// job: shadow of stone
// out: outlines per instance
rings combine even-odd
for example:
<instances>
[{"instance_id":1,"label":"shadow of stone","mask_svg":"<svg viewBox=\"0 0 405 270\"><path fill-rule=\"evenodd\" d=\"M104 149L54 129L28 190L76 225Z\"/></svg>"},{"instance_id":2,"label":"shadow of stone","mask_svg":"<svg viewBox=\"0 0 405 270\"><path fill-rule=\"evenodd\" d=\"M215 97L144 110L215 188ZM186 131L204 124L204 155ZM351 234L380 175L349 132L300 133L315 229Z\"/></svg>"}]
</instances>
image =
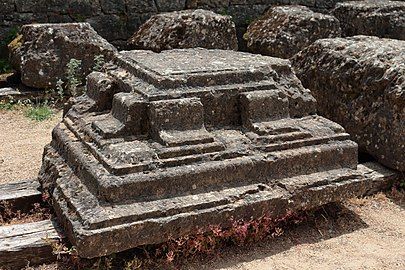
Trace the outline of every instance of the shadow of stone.
<instances>
[{"instance_id":1,"label":"shadow of stone","mask_svg":"<svg viewBox=\"0 0 405 270\"><path fill-rule=\"evenodd\" d=\"M242 247L233 246L221 250L219 256L210 258L199 258L192 261L185 262L181 269L218 269L231 267L241 263L249 262L262 259L288 250L295 246L303 244L311 244L320 242L354 232L369 227L358 215L341 204L333 203L324 206L310 213L308 219L302 223L284 229L284 233L281 237L272 238L270 237L259 242L249 244Z\"/></svg>"},{"instance_id":2,"label":"shadow of stone","mask_svg":"<svg viewBox=\"0 0 405 270\"><path fill-rule=\"evenodd\" d=\"M231 246L218 250L217 255L208 256L204 255L198 256L193 259L186 259L175 265L167 265L163 263L159 263L155 268L140 268L141 269L181 269L192 270L196 269L201 270L205 269L216 270L224 268L232 268L241 263L246 263L267 258L290 249L298 245L318 243L324 241L357 231L369 227L356 213L339 203L332 203L308 212L307 217L304 221L298 224L293 224L281 228L284 232L281 236L275 237L269 237L257 242L246 244L242 246ZM66 257L65 260L59 260L49 269L53 270L90 269L104 269L93 266L104 262L97 259L88 261L84 260L81 264L87 268L73 266L71 258ZM134 251L127 251L116 255L119 268L115 268L115 262L113 269L124 269L123 261L129 260L133 259Z\"/></svg>"},{"instance_id":3,"label":"shadow of stone","mask_svg":"<svg viewBox=\"0 0 405 270\"><path fill-rule=\"evenodd\" d=\"M399 206L403 209L405 209L405 189L400 190L394 189L390 191L388 191L385 193L387 197L388 198L394 203ZM405 181L405 176L403 176L402 179L404 179L403 182Z\"/></svg>"}]
</instances>

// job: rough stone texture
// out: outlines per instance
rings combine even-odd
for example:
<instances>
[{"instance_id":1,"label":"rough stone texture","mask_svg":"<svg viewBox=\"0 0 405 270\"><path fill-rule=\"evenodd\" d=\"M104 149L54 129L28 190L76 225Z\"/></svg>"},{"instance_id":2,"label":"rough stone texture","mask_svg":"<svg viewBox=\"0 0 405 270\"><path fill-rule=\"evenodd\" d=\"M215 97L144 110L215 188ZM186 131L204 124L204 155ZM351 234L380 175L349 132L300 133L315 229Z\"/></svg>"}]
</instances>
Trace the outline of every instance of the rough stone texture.
<instances>
[{"instance_id":1,"label":"rough stone texture","mask_svg":"<svg viewBox=\"0 0 405 270\"><path fill-rule=\"evenodd\" d=\"M352 137L359 145L360 149L372 155L385 165L405 172L405 94L404 90L405 84L405 41L386 39L364 36L357 36L349 38L327 39L318 41L298 54L293 61L298 76L305 86L309 88L317 99L320 114L342 124Z\"/></svg>"},{"instance_id":2,"label":"rough stone texture","mask_svg":"<svg viewBox=\"0 0 405 270\"><path fill-rule=\"evenodd\" d=\"M21 30L21 35L18 37L9 45L11 62L13 66L21 75L22 83L28 86L38 88L48 88L55 87L56 83L59 79L65 80L66 74L66 65L73 58L82 61L81 72L78 77L83 78L90 73L94 65L94 57L97 55L104 55L107 60L116 52L115 47L110 44L95 32L93 28L87 23L69 23L67 24L39 24L25 25Z\"/></svg>"},{"instance_id":3,"label":"rough stone texture","mask_svg":"<svg viewBox=\"0 0 405 270\"><path fill-rule=\"evenodd\" d=\"M198 9L196 10L178 11L167 13L158 14L153 16L144 24L140 28L128 41L129 47L133 49L142 49L151 50L159 52L163 50L178 48L192 48L199 47L211 49L220 49L237 50L238 48L235 25L230 16L223 16L210 11Z\"/></svg>"},{"instance_id":4,"label":"rough stone texture","mask_svg":"<svg viewBox=\"0 0 405 270\"><path fill-rule=\"evenodd\" d=\"M302 6L280 6L271 8L260 18L249 25L246 33L244 37L247 41L247 47L251 52L283 58L289 58L318 39L326 38L339 37L341 33L339 22L334 16L313 12L309 8Z\"/></svg>"},{"instance_id":5,"label":"rough stone texture","mask_svg":"<svg viewBox=\"0 0 405 270\"><path fill-rule=\"evenodd\" d=\"M345 0L252 0L234 1L222 0L218 1L208 0L98 0L2 0L0 3L0 41L4 39L12 28L31 23L82 22L88 22L105 38L114 44L120 45L130 37L140 26L143 23L156 13L188 9L195 9L199 8L208 9L221 14L226 14L232 16L239 32L242 32L250 22L258 16L262 14L269 5L290 4L295 4L304 5L316 10L327 10L333 8L336 3Z\"/></svg>"},{"instance_id":6,"label":"rough stone texture","mask_svg":"<svg viewBox=\"0 0 405 270\"><path fill-rule=\"evenodd\" d=\"M356 1L343 3L339 3L336 7L333 13L340 21L342 30L344 36L367 35L405 40L405 2L401 1L371 0L364 1Z\"/></svg>"},{"instance_id":7,"label":"rough stone texture","mask_svg":"<svg viewBox=\"0 0 405 270\"><path fill-rule=\"evenodd\" d=\"M393 177L393 173L383 169L357 165L357 146L341 126L315 114L315 101L309 91L303 87L292 71L288 60L225 50L185 49L156 53L149 51L122 51L111 64L105 65L106 73L92 73L88 78L87 95L78 97L59 125L54 129L52 143L46 147L39 179L43 188L50 190L55 210L66 231L67 235L82 257L94 257L109 254L145 244L157 243L194 232L198 228L204 229L213 224L229 226L231 217L248 219L261 216L265 213L275 216L283 215L289 210L308 208L362 194L381 188Z\"/></svg>"}]
</instances>

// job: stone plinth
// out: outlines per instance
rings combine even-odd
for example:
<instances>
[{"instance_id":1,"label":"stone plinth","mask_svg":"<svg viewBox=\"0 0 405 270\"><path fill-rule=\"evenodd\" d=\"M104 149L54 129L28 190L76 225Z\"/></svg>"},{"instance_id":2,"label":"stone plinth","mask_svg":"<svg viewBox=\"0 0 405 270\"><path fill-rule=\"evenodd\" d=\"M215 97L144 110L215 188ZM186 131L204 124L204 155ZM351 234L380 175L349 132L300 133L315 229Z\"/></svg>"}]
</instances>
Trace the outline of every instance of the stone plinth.
<instances>
[{"instance_id":1,"label":"stone plinth","mask_svg":"<svg viewBox=\"0 0 405 270\"><path fill-rule=\"evenodd\" d=\"M204 229L213 224L229 225L232 217L249 219L261 216L265 213L275 216L285 215L287 211L309 208L379 189L392 177L392 173L357 165L357 146L341 126L315 114L316 102L310 92L304 88L292 71L288 60L232 51L189 49L166 51L158 54L148 51L122 51L113 62L105 66L106 73L92 73L87 79L87 95L78 98L59 125L54 129L52 143L46 147L40 177L42 186L50 190L56 212L67 231L67 235L82 257L96 257L193 233L198 228Z\"/></svg>"}]
</instances>

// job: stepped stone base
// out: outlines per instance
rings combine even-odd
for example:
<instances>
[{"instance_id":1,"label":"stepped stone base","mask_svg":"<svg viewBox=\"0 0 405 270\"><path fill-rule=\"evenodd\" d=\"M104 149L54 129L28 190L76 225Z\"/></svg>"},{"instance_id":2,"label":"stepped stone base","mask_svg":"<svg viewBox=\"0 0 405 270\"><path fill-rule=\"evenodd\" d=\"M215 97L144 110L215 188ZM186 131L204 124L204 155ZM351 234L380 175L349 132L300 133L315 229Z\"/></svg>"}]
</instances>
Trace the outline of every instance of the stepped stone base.
<instances>
[{"instance_id":1,"label":"stepped stone base","mask_svg":"<svg viewBox=\"0 0 405 270\"><path fill-rule=\"evenodd\" d=\"M198 229L207 229L211 225L229 226L232 218L245 219L258 218L266 214L272 217L281 217L289 211L298 211L314 208L332 202L337 202L358 196L368 195L387 188L397 177L396 173L376 163L367 163L358 165L356 169L339 169L278 180L272 183L259 183L196 195L190 195L147 202L136 202L123 204L113 207L109 205L102 206L98 205L97 198L88 191L73 174L69 168L53 149L49 147L46 151L45 159L49 159L48 167L63 176L58 178L59 188L55 190L54 195L55 209L63 224L71 242L75 245L80 255L89 258L102 256L134 247L147 244L159 243L188 234L192 234ZM82 219L88 220L89 224L82 224Z\"/></svg>"},{"instance_id":2,"label":"stepped stone base","mask_svg":"<svg viewBox=\"0 0 405 270\"><path fill-rule=\"evenodd\" d=\"M58 126L54 129L52 143L46 148L39 180L43 187L50 190L56 213L67 231L67 235L82 257L91 258L125 250L141 245L156 243L192 233L197 229L217 224L228 226L231 219L259 217L265 214L281 216L288 211L309 208L378 190L394 177L393 173L380 168L376 169L357 165L357 144L351 141L341 126L315 114L315 100L309 91L303 87L292 71L288 60L231 51L195 49L162 52L134 51L120 52L114 61L106 65L104 73L91 73L87 79L87 94L77 99Z\"/></svg>"}]
</instances>

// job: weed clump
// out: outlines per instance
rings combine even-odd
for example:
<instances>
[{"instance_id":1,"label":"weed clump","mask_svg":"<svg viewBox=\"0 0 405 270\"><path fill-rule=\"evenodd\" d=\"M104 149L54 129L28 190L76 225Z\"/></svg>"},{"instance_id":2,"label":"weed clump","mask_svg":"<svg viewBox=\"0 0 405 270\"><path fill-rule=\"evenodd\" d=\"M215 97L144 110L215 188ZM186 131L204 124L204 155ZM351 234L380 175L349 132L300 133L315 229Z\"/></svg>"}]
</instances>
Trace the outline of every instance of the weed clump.
<instances>
[{"instance_id":1,"label":"weed clump","mask_svg":"<svg viewBox=\"0 0 405 270\"><path fill-rule=\"evenodd\" d=\"M96 55L94 58L94 64L93 71L95 71L99 72L103 71L103 67L105 63L105 60L104 55Z\"/></svg>"},{"instance_id":2,"label":"weed clump","mask_svg":"<svg viewBox=\"0 0 405 270\"><path fill-rule=\"evenodd\" d=\"M78 87L81 83L80 77L82 61L72 58L66 66L66 70L67 80L66 86L68 93L72 96L77 96L81 93L78 92Z\"/></svg>"},{"instance_id":3,"label":"weed clump","mask_svg":"<svg viewBox=\"0 0 405 270\"><path fill-rule=\"evenodd\" d=\"M0 226L33 222L50 219L51 217L51 212L45 201L38 203L34 203L31 208L27 211L22 211L18 209L12 204L8 202L0 202Z\"/></svg>"},{"instance_id":4,"label":"weed clump","mask_svg":"<svg viewBox=\"0 0 405 270\"><path fill-rule=\"evenodd\" d=\"M36 121L42 121L50 119L53 115L53 110L46 104L40 104L38 105L30 106L26 111L25 113L26 117Z\"/></svg>"}]
</instances>

